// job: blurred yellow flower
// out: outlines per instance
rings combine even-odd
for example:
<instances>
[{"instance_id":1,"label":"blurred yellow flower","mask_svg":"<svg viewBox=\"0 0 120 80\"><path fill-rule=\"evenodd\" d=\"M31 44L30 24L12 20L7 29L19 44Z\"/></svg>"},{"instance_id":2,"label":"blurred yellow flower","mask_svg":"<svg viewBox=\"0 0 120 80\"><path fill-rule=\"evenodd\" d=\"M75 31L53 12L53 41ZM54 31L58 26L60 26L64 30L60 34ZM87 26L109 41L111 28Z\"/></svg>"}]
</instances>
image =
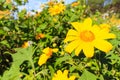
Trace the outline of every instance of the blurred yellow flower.
<instances>
[{"instance_id":1,"label":"blurred yellow flower","mask_svg":"<svg viewBox=\"0 0 120 80\"><path fill-rule=\"evenodd\" d=\"M47 6L52 6L56 3L55 2L51 0L47 3L49 5Z\"/></svg>"},{"instance_id":2,"label":"blurred yellow flower","mask_svg":"<svg viewBox=\"0 0 120 80\"><path fill-rule=\"evenodd\" d=\"M59 50L56 48L53 49L48 47L42 50L44 51L42 51L43 53L39 58L38 65L39 63L39 67L40 66L46 63L49 58L51 57L53 52L57 52Z\"/></svg>"},{"instance_id":3,"label":"blurred yellow flower","mask_svg":"<svg viewBox=\"0 0 120 80\"><path fill-rule=\"evenodd\" d=\"M65 10L65 5L61 3L58 3L54 4L54 5L49 7L49 11L50 15L53 15L51 16L59 14Z\"/></svg>"},{"instance_id":4,"label":"blurred yellow flower","mask_svg":"<svg viewBox=\"0 0 120 80\"><path fill-rule=\"evenodd\" d=\"M61 55L64 55L65 54L63 50L61 53Z\"/></svg>"},{"instance_id":5,"label":"blurred yellow flower","mask_svg":"<svg viewBox=\"0 0 120 80\"><path fill-rule=\"evenodd\" d=\"M30 46L32 43L32 41L27 41L22 44L22 48L26 48Z\"/></svg>"},{"instance_id":6,"label":"blurred yellow flower","mask_svg":"<svg viewBox=\"0 0 120 80\"><path fill-rule=\"evenodd\" d=\"M28 42L24 42L22 46L22 48L26 48L30 45L29 44Z\"/></svg>"},{"instance_id":7,"label":"blurred yellow flower","mask_svg":"<svg viewBox=\"0 0 120 80\"><path fill-rule=\"evenodd\" d=\"M0 19L4 17L5 17L10 14L10 11L9 10L3 11L0 10Z\"/></svg>"},{"instance_id":8,"label":"blurred yellow flower","mask_svg":"<svg viewBox=\"0 0 120 80\"><path fill-rule=\"evenodd\" d=\"M109 23L112 25L116 26L120 25L120 19L117 19L117 18L114 14L111 19L110 17L108 24Z\"/></svg>"},{"instance_id":9,"label":"blurred yellow flower","mask_svg":"<svg viewBox=\"0 0 120 80\"><path fill-rule=\"evenodd\" d=\"M35 38L37 40L38 40L45 37L45 35L41 33L40 33L36 35Z\"/></svg>"},{"instance_id":10,"label":"blurred yellow flower","mask_svg":"<svg viewBox=\"0 0 120 80\"><path fill-rule=\"evenodd\" d=\"M105 29L108 30L109 33L110 29L110 25L106 24L101 24L100 27L101 29Z\"/></svg>"},{"instance_id":11,"label":"blurred yellow flower","mask_svg":"<svg viewBox=\"0 0 120 80\"><path fill-rule=\"evenodd\" d=\"M112 49L113 46L108 42L107 43L106 39L109 39L117 37L113 34L108 32L110 31L106 30L108 29L102 29L98 26L96 25L92 25L92 21L91 18L86 18L88 19L85 19L83 23L75 22L71 23L72 25L76 30L72 29L69 30L65 39L64 42L71 42L65 47L65 51L69 52L70 54L74 49L75 51L75 55L78 56L82 49L86 57L93 57L94 53L94 47L102 51L107 53L108 52Z\"/></svg>"},{"instance_id":12,"label":"blurred yellow flower","mask_svg":"<svg viewBox=\"0 0 120 80\"><path fill-rule=\"evenodd\" d=\"M60 70L58 70L56 75L55 73L54 76L52 79L53 80L76 80L74 79L77 77L73 76L68 77L68 70L64 70L64 72L63 72Z\"/></svg>"},{"instance_id":13,"label":"blurred yellow flower","mask_svg":"<svg viewBox=\"0 0 120 80\"><path fill-rule=\"evenodd\" d=\"M6 2L4 3L8 4L12 2L11 0L6 0Z\"/></svg>"},{"instance_id":14,"label":"blurred yellow flower","mask_svg":"<svg viewBox=\"0 0 120 80\"><path fill-rule=\"evenodd\" d=\"M73 7L78 6L80 4L79 0L78 2L74 2L70 5Z\"/></svg>"}]
</instances>

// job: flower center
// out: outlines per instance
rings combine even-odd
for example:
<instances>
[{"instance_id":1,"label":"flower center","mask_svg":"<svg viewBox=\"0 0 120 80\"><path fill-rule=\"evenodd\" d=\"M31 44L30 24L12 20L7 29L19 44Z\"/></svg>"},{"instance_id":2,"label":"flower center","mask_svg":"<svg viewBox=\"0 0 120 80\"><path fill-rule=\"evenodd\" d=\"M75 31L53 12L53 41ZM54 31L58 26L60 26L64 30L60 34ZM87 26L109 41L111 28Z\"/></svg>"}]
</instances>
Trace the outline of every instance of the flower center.
<instances>
[{"instance_id":1,"label":"flower center","mask_svg":"<svg viewBox=\"0 0 120 80\"><path fill-rule=\"evenodd\" d=\"M80 33L80 37L83 41L88 42L90 42L94 40L95 38L94 34L90 31L84 30L86 31L84 31Z\"/></svg>"}]
</instances>

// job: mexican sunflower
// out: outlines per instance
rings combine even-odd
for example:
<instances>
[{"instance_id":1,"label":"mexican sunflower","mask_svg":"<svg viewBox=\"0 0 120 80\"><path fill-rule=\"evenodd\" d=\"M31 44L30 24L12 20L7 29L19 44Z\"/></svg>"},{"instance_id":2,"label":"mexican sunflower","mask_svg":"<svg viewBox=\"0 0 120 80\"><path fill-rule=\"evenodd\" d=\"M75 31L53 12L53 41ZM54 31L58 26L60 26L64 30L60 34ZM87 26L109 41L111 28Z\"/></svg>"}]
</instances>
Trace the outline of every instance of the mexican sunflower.
<instances>
[{"instance_id":1,"label":"mexican sunflower","mask_svg":"<svg viewBox=\"0 0 120 80\"><path fill-rule=\"evenodd\" d=\"M113 33L109 33L109 30L106 28L101 28L97 25L92 25L92 21L91 18L88 18L84 20L85 21L81 23L77 22L73 22L71 23L72 25L75 29L74 31L74 29L70 29L67 34L66 38L65 38L64 42L71 42L65 47L65 51L69 52L70 54L74 49L75 51L75 55L78 56L81 51L82 49L86 57L93 57L94 53L94 48L96 48L102 51L107 53L108 52L112 49L113 46L107 41L105 40L107 39L111 39L116 37Z\"/></svg>"},{"instance_id":2,"label":"mexican sunflower","mask_svg":"<svg viewBox=\"0 0 120 80\"><path fill-rule=\"evenodd\" d=\"M38 40L45 37L45 35L41 33L40 33L36 35L35 38L37 40Z\"/></svg>"},{"instance_id":3,"label":"mexican sunflower","mask_svg":"<svg viewBox=\"0 0 120 80\"><path fill-rule=\"evenodd\" d=\"M59 14L65 10L65 5L61 3L57 3L52 6L50 6L49 11L50 15L53 15L51 16Z\"/></svg>"},{"instance_id":4,"label":"mexican sunflower","mask_svg":"<svg viewBox=\"0 0 120 80\"><path fill-rule=\"evenodd\" d=\"M57 52L59 50L56 48L53 49L48 47L42 50L44 51L42 51L43 53L39 58L38 64L41 66L41 65L45 64L47 60L51 57L53 52Z\"/></svg>"},{"instance_id":5,"label":"mexican sunflower","mask_svg":"<svg viewBox=\"0 0 120 80\"><path fill-rule=\"evenodd\" d=\"M63 73L60 69L59 71L58 69L57 74L54 74L54 78L53 76L52 80L75 80L75 76L72 76L68 77L68 70L64 70L64 71Z\"/></svg>"},{"instance_id":6,"label":"mexican sunflower","mask_svg":"<svg viewBox=\"0 0 120 80\"><path fill-rule=\"evenodd\" d=\"M27 41L22 44L22 48L26 48L30 46L33 42L31 41Z\"/></svg>"}]
</instances>

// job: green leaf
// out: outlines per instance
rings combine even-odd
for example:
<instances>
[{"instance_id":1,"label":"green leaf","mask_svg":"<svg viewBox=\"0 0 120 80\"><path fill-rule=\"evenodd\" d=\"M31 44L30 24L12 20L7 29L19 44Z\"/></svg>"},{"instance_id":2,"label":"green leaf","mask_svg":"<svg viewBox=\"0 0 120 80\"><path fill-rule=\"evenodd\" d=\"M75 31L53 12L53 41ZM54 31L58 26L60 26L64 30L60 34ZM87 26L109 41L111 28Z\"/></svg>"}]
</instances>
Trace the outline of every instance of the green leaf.
<instances>
[{"instance_id":1,"label":"green leaf","mask_svg":"<svg viewBox=\"0 0 120 80\"><path fill-rule=\"evenodd\" d=\"M53 76L55 71L54 72L54 68L50 65L48 66L51 74L51 76Z\"/></svg>"},{"instance_id":2,"label":"green leaf","mask_svg":"<svg viewBox=\"0 0 120 80\"><path fill-rule=\"evenodd\" d=\"M62 62L71 60L72 59L68 54L67 56L63 56L63 57L57 59L55 63L55 68L58 64L59 66Z\"/></svg>"},{"instance_id":3,"label":"green leaf","mask_svg":"<svg viewBox=\"0 0 120 80\"><path fill-rule=\"evenodd\" d=\"M20 78L21 73L20 70L20 66L23 62L27 60L28 61L31 63L32 66L31 60L32 62L32 56L34 52L33 51L33 47L31 46L27 48L18 48L16 49L17 53L13 54L12 55L13 61L12 65L8 71L5 71L3 76L1 80L19 80Z\"/></svg>"},{"instance_id":4,"label":"green leaf","mask_svg":"<svg viewBox=\"0 0 120 80\"><path fill-rule=\"evenodd\" d=\"M0 34L6 34L6 32L4 30L0 29Z\"/></svg>"},{"instance_id":5,"label":"green leaf","mask_svg":"<svg viewBox=\"0 0 120 80\"><path fill-rule=\"evenodd\" d=\"M81 76L80 79L81 80L97 80L97 76L96 76L88 71L86 69Z\"/></svg>"},{"instance_id":6,"label":"green leaf","mask_svg":"<svg viewBox=\"0 0 120 80\"><path fill-rule=\"evenodd\" d=\"M100 75L99 80L104 80L103 75Z\"/></svg>"},{"instance_id":7,"label":"green leaf","mask_svg":"<svg viewBox=\"0 0 120 80\"><path fill-rule=\"evenodd\" d=\"M10 47L10 46L7 40L4 40L0 42L1 44L6 45L9 49Z\"/></svg>"},{"instance_id":8,"label":"green leaf","mask_svg":"<svg viewBox=\"0 0 120 80\"><path fill-rule=\"evenodd\" d=\"M26 8L25 10L24 8L22 11L18 13L18 15L20 18L24 18L24 17L27 12Z\"/></svg>"}]
</instances>

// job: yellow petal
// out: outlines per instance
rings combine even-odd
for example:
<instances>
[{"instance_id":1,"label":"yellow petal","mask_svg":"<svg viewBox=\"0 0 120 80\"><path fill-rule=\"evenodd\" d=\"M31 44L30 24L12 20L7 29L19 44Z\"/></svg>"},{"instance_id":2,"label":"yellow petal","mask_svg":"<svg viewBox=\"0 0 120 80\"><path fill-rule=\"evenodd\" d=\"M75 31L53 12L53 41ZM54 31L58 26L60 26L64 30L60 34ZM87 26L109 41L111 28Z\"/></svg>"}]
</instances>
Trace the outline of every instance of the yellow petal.
<instances>
[{"instance_id":1,"label":"yellow petal","mask_svg":"<svg viewBox=\"0 0 120 80\"><path fill-rule=\"evenodd\" d=\"M90 28L92 26L92 22L91 18L86 18L84 21L84 26L82 27Z\"/></svg>"},{"instance_id":2,"label":"yellow petal","mask_svg":"<svg viewBox=\"0 0 120 80\"><path fill-rule=\"evenodd\" d=\"M48 47L46 48L44 48L42 52L45 53L49 53L49 49L51 48Z\"/></svg>"},{"instance_id":3,"label":"yellow petal","mask_svg":"<svg viewBox=\"0 0 120 80\"><path fill-rule=\"evenodd\" d=\"M70 76L69 80L75 80L76 76Z\"/></svg>"},{"instance_id":4,"label":"yellow petal","mask_svg":"<svg viewBox=\"0 0 120 80\"><path fill-rule=\"evenodd\" d=\"M78 39L78 37L72 36L67 36L64 41L65 43L69 41L72 41Z\"/></svg>"},{"instance_id":5,"label":"yellow petal","mask_svg":"<svg viewBox=\"0 0 120 80\"><path fill-rule=\"evenodd\" d=\"M101 29L107 29L109 32L110 26L110 25L103 23L105 24L102 24L100 25Z\"/></svg>"},{"instance_id":6,"label":"yellow petal","mask_svg":"<svg viewBox=\"0 0 120 80\"><path fill-rule=\"evenodd\" d=\"M74 36L78 35L78 32L72 29L70 29L67 34L67 36Z\"/></svg>"},{"instance_id":7,"label":"yellow petal","mask_svg":"<svg viewBox=\"0 0 120 80\"><path fill-rule=\"evenodd\" d=\"M62 71L60 70L58 70L57 73L57 75L61 76L62 75Z\"/></svg>"},{"instance_id":8,"label":"yellow petal","mask_svg":"<svg viewBox=\"0 0 120 80\"><path fill-rule=\"evenodd\" d=\"M94 47L90 44L86 44L88 45L84 45L83 51L86 57L90 58L93 57L94 53Z\"/></svg>"},{"instance_id":9,"label":"yellow petal","mask_svg":"<svg viewBox=\"0 0 120 80\"><path fill-rule=\"evenodd\" d=\"M94 44L96 48L102 51L107 53L108 52L112 49L113 46L108 42L104 40L99 40L95 41L95 44Z\"/></svg>"},{"instance_id":10,"label":"yellow petal","mask_svg":"<svg viewBox=\"0 0 120 80\"><path fill-rule=\"evenodd\" d=\"M79 44L79 40L75 40L73 41L66 46L65 51L69 52L70 54Z\"/></svg>"},{"instance_id":11,"label":"yellow petal","mask_svg":"<svg viewBox=\"0 0 120 80\"><path fill-rule=\"evenodd\" d=\"M48 47L44 49L43 48L43 53L44 53L48 56L50 57L52 54L52 49Z\"/></svg>"},{"instance_id":12,"label":"yellow petal","mask_svg":"<svg viewBox=\"0 0 120 80\"><path fill-rule=\"evenodd\" d=\"M46 62L49 58L50 57L45 54L42 54L40 57L38 62L39 66L40 66L46 63Z\"/></svg>"},{"instance_id":13,"label":"yellow petal","mask_svg":"<svg viewBox=\"0 0 120 80\"><path fill-rule=\"evenodd\" d=\"M104 39L109 39L116 38L116 35L112 33L106 33L104 32L100 34L99 38Z\"/></svg>"},{"instance_id":14,"label":"yellow petal","mask_svg":"<svg viewBox=\"0 0 120 80\"><path fill-rule=\"evenodd\" d=\"M66 78L68 74L68 70L64 70L63 74Z\"/></svg>"},{"instance_id":15,"label":"yellow petal","mask_svg":"<svg viewBox=\"0 0 120 80\"><path fill-rule=\"evenodd\" d=\"M93 25L91 29L91 31L95 34L99 34L100 29L101 30L99 26L97 25Z\"/></svg>"},{"instance_id":16,"label":"yellow petal","mask_svg":"<svg viewBox=\"0 0 120 80\"><path fill-rule=\"evenodd\" d=\"M73 22L71 23L74 28L78 31L80 31L83 26L82 23L77 22Z\"/></svg>"},{"instance_id":17,"label":"yellow petal","mask_svg":"<svg viewBox=\"0 0 120 80\"><path fill-rule=\"evenodd\" d=\"M75 50L75 55L78 56L81 51L83 47L82 48L83 45L82 44L78 46Z\"/></svg>"}]
</instances>

